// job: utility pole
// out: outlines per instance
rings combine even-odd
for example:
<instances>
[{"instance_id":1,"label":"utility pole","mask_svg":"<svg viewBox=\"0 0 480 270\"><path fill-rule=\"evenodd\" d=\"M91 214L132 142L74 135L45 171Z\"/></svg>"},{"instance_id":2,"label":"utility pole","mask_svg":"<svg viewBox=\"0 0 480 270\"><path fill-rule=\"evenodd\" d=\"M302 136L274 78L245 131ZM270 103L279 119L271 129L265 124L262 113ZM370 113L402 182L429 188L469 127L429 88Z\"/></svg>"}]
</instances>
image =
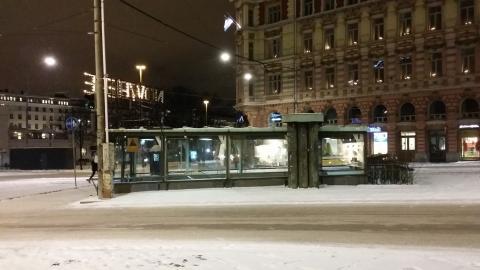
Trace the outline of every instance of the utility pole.
<instances>
[{"instance_id":1,"label":"utility pole","mask_svg":"<svg viewBox=\"0 0 480 270\"><path fill-rule=\"evenodd\" d=\"M98 167L98 185L99 191L98 193L100 198L112 198L112 185L109 170L105 171L106 165L109 165L108 154L108 144L105 144L106 140L105 123L106 123L105 114L105 95L104 88L102 83L105 83L103 42L103 30L102 26L103 18L103 14L102 10L103 4L103 0L94 0L94 17L95 49L95 67L96 71L95 80L95 102L97 125L96 139L97 145Z\"/></svg>"}]
</instances>

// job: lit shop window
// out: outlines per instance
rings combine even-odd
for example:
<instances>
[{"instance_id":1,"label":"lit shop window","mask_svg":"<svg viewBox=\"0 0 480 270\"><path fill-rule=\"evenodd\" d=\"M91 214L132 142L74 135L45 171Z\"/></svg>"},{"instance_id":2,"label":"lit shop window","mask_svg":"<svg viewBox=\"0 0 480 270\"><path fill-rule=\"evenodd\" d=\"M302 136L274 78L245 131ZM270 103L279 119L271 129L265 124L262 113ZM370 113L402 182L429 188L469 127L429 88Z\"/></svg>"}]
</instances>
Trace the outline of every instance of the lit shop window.
<instances>
[{"instance_id":1,"label":"lit shop window","mask_svg":"<svg viewBox=\"0 0 480 270\"><path fill-rule=\"evenodd\" d=\"M350 134L332 134L321 139L322 143L321 145L322 161L322 171L328 175L331 174L340 174L356 172L360 173L363 172L364 166L364 135L360 133Z\"/></svg>"}]
</instances>

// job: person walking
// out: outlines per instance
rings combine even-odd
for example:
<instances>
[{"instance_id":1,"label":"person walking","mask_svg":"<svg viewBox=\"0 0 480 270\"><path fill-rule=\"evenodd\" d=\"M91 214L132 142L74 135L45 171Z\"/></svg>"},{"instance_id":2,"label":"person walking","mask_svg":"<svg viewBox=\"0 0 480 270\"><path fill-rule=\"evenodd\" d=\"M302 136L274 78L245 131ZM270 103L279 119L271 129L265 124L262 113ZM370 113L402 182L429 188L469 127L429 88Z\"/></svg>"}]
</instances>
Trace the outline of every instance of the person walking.
<instances>
[{"instance_id":1,"label":"person walking","mask_svg":"<svg viewBox=\"0 0 480 270\"><path fill-rule=\"evenodd\" d=\"M92 173L88 180L89 184L95 174L98 170L98 157L96 151L92 152L91 167Z\"/></svg>"}]
</instances>

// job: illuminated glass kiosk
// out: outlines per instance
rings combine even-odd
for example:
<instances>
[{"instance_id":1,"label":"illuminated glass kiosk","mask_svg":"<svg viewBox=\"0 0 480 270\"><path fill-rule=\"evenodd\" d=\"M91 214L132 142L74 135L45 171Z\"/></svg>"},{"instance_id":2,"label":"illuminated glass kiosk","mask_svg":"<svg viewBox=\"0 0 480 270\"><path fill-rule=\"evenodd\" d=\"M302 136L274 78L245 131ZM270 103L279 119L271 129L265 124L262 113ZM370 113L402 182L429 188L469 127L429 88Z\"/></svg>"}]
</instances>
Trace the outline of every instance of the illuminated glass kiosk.
<instances>
[{"instance_id":1,"label":"illuminated glass kiosk","mask_svg":"<svg viewBox=\"0 0 480 270\"><path fill-rule=\"evenodd\" d=\"M113 166L114 189L116 193L152 190L215 187L284 185L294 188L318 187L322 184L359 184L364 182L366 128L360 126L350 127L322 126L323 114L302 114L293 118L288 115L284 116L284 126L264 128L189 128L167 129L120 129L110 130L111 141L114 145ZM301 124L287 121L303 119Z\"/></svg>"},{"instance_id":2,"label":"illuminated glass kiosk","mask_svg":"<svg viewBox=\"0 0 480 270\"><path fill-rule=\"evenodd\" d=\"M141 129L127 129L109 130L115 146L114 177L114 186L117 193L148 190L211 187L251 186L264 185L284 185L287 178L288 167L286 129L281 127L270 128L188 128L151 130Z\"/></svg>"},{"instance_id":3,"label":"illuminated glass kiosk","mask_svg":"<svg viewBox=\"0 0 480 270\"><path fill-rule=\"evenodd\" d=\"M365 171L366 165L367 141L367 127L359 125L350 125L348 126L324 126L320 128L319 137L320 137L319 148L319 152L321 152L321 158L319 162L319 170L322 184L362 184L366 183Z\"/></svg>"}]
</instances>

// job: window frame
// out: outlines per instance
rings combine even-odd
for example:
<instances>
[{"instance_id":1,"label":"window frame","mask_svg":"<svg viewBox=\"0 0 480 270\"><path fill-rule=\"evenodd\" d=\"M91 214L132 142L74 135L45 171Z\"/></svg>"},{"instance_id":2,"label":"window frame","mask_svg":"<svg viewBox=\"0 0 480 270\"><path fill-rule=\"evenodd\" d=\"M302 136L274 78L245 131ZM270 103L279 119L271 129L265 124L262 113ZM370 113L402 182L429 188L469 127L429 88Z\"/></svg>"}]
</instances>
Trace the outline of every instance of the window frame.
<instances>
[{"instance_id":1,"label":"window frame","mask_svg":"<svg viewBox=\"0 0 480 270\"><path fill-rule=\"evenodd\" d=\"M324 29L324 50L331 50L335 48L335 32L333 27L329 27Z\"/></svg>"},{"instance_id":2,"label":"window frame","mask_svg":"<svg viewBox=\"0 0 480 270\"><path fill-rule=\"evenodd\" d=\"M374 17L376 18L372 18L372 26L373 30L372 32L373 36L373 40L377 41L384 40L385 36L385 22L384 17Z\"/></svg>"},{"instance_id":3,"label":"window frame","mask_svg":"<svg viewBox=\"0 0 480 270\"><path fill-rule=\"evenodd\" d=\"M349 22L351 23L347 23L347 42L349 46L354 46L358 45L359 39L359 31L358 22Z\"/></svg>"},{"instance_id":4,"label":"window frame","mask_svg":"<svg viewBox=\"0 0 480 270\"><path fill-rule=\"evenodd\" d=\"M475 23L475 2L472 0L459 0L459 13L460 23L463 25L470 25ZM471 5L463 6L462 4L466 2L471 2ZM464 10L465 11L465 15L464 12ZM466 16L465 18L464 15Z\"/></svg>"},{"instance_id":5,"label":"window frame","mask_svg":"<svg viewBox=\"0 0 480 270\"><path fill-rule=\"evenodd\" d=\"M405 11L399 12L399 36L404 37L402 36L407 36L411 35L413 31L412 26L413 28L412 21L412 11L408 10L409 11ZM407 13L410 16L406 17Z\"/></svg>"},{"instance_id":6,"label":"window frame","mask_svg":"<svg viewBox=\"0 0 480 270\"><path fill-rule=\"evenodd\" d=\"M277 95L281 93L282 91L282 74L280 73L270 73L272 74L268 74L267 78L268 92L267 94L270 95Z\"/></svg>"},{"instance_id":7,"label":"window frame","mask_svg":"<svg viewBox=\"0 0 480 270\"><path fill-rule=\"evenodd\" d=\"M443 27L443 9L441 5L433 5L428 7L427 12L428 10L428 17L427 15L428 23L428 30L431 31L441 30ZM434 10L434 9L438 9L439 10Z\"/></svg>"},{"instance_id":8,"label":"window frame","mask_svg":"<svg viewBox=\"0 0 480 270\"><path fill-rule=\"evenodd\" d=\"M335 67L326 67L325 70L325 81L326 87L327 89L331 89L335 88L336 83L335 79L336 76L335 71L336 71Z\"/></svg>"},{"instance_id":9,"label":"window frame","mask_svg":"<svg viewBox=\"0 0 480 270\"><path fill-rule=\"evenodd\" d=\"M278 1L277 3L274 3L266 7L266 12L267 24L273 24L278 22L282 20L282 10L281 5Z\"/></svg>"},{"instance_id":10,"label":"window frame","mask_svg":"<svg viewBox=\"0 0 480 270\"><path fill-rule=\"evenodd\" d=\"M400 79L403 80L411 80L413 77L413 60L411 55L405 55L400 57Z\"/></svg>"}]
</instances>

